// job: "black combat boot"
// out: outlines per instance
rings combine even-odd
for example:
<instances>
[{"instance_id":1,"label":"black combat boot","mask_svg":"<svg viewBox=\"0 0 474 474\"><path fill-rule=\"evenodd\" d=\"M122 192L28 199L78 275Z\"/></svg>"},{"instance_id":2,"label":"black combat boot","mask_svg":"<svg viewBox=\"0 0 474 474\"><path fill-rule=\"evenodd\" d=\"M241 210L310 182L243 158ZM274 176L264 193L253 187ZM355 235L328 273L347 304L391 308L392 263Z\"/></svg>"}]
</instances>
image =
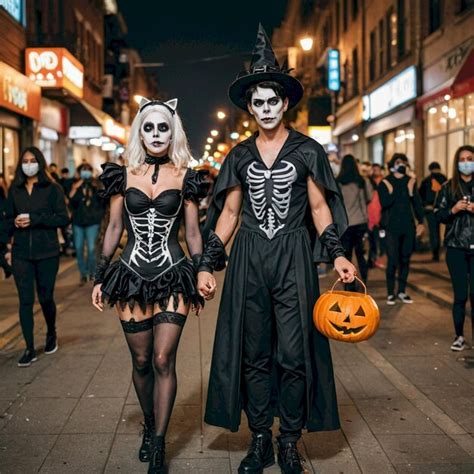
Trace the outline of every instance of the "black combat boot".
<instances>
[{"instance_id":1,"label":"black combat boot","mask_svg":"<svg viewBox=\"0 0 474 474\"><path fill-rule=\"evenodd\" d=\"M150 464L149 463L148 474L166 474L165 457L165 440L164 436L155 436L153 442Z\"/></svg>"},{"instance_id":2,"label":"black combat boot","mask_svg":"<svg viewBox=\"0 0 474 474\"><path fill-rule=\"evenodd\" d=\"M251 445L246 456L242 461L238 469L238 474L259 474L263 473L263 469L271 466L275 463L274 456L274 452L271 433L263 432L265 433L253 433Z\"/></svg>"},{"instance_id":3,"label":"black combat boot","mask_svg":"<svg viewBox=\"0 0 474 474\"><path fill-rule=\"evenodd\" d=\"M296 442L291 442L283 443L280 441L278 441L278 463L281 469L281 474L300 474L305 472L305 461L298 451Z\"/></svg>"},{"instance_id":4,"label":"black combat boot","mask_svg":"<svg viewBox=\"0 0 474 474\"><path fill-rule=\"evenodd\" d=\"M142 433L143 435L142 442L141 446L139 450L139 460L142 462L150 462L153 449L153 441L155 428L155 424L154 415L149 415L144 417L143 429Z\"/></svg>"}]
</instances>

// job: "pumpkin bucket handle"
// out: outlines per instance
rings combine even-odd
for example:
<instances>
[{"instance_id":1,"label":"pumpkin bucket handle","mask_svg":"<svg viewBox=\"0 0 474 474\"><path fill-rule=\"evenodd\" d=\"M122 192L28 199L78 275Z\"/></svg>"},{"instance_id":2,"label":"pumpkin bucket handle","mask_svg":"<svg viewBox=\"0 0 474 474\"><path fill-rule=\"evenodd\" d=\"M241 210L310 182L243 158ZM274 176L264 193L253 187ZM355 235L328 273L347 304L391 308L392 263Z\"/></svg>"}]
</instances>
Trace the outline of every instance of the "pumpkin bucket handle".
<instances>
[{"instance_id":1,"label":"pumpkin bucket handle","mask_svg":"<svg viewBox=\"0 0 474 474\"><path fill-rule=\"evenodd\" d=\"M359 278L356 276L355 275L355 279L363 286L365 295L367 295L367 288L363 281ZM342 282L341 277L340 279L339 277L333 285L331 289L331 293L333 292L336 285L340 282Z\"/></svg>"}]
</instances>

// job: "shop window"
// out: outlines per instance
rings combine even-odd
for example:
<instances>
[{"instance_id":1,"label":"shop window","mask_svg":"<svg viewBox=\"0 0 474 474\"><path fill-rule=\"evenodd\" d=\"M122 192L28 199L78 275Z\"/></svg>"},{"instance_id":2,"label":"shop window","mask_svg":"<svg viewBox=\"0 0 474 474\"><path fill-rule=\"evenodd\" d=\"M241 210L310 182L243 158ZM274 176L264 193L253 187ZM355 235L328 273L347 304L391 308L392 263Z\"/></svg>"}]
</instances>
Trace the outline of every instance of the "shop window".
<instances>
[{"instance_id":1,"label":"shop window","mask_svg":"<svg viewBox=\"0 0 474 474\"><path fill-rule=\"evenodd\" d=\"M383 137L380 135L370 138L370 150L371 156L370 156L372 163L378 164L384 167L384 150Z\"/></svg>"},{"instance_id":2,"label":"shop window","mask_svg":"<svg viewBox=\"0 0 474 474\"><path fill-rule=\"evenodd\" d=\"M379 22L378 28L379 30L379 75L383 75L384 69L384 43L385 45L384 38L384 22L383 17Z\"/></svg>"},{"instance_id":3,"label":"shop window","mask_svg":"<svg viewBox=\"0 0 474 474\"><path fill-rule=\"evenodd\" d=\"M460 0L459 11L459 13L461 13L472 8L474 8L474 0Z\"/></svg>"},{"instance_id":4,"label":"shop window","mask_svg":"<svg viewBox=\"0 0 474 474\"><path fill-rule=\"evenodd\" d=\"M454 99L449 101L448 110L448 126L449 130L453 130L461 128L465 126L464 100L463 97L459 99Z\"/></svg>"},{"instance_id":5,"label":"shop window","mask_svg":"<svg viewBox=\"0 0 474 474\"><path fill-rule=\"evenodd\" d=\"M396 30L397 38L397 56L399 62L405 54L405 25L406 21L405 16L405 0L398 0L397 5L397 32Z\"/></svg>"},{"instance_id":6,"label":"shop window","mask_svg":"<svg viewBox=\"0 0 474 474\"><path fill-rule=\"evenodd\" d=\"M389 69L397 63L398 53L398 41L397 39L398 35L397 31L398 31L397 13L391 7L387 13L387 68Z\"/></svg>"},{"instance_id":7,"label":"shop window","mask_svg":"<svg viewBox=\"0 0 474 474\"><path fill-rule=\"evenodd\" d=\"M5 128L3 136L3 152L4 172L9 182L11 182L13 178L16 166L16 163L20 153L19 146L19 136L17 131L11 129Z\"/></svg>"},{"instance_id":8,"label":"shop window","mask_svg":"<svg viewBox=\"0 0 474 474\"><path fill-rule=\"evenodd\" d=\"M466 125L469 126L474 126L474 94L470 94L465 97L466 109ZM474 142L468 142L470 143L474 143Z\"/></svg>"},{"instance_id":9,"label":"shop window","mask_svg":"<svg viewBox=\"0 0 474 474\"><path fill-rule=\"evenodd\" d=\"M437 161L440 165L443 172L446 173L448 172L446 158L446 135L439 135L441 136L434 137L427 140L427 146L425 152L425 175L429 174L428 173L428 167L431 162Z\"/></svg>"},{"instance_id":10,"label":"shop window","mask_svg":"<svg viewBox=\"0 0 474 474\"><path fill-rule=\"evenodd\" d=\"M449 108L447 103L443 103L432 107L428 109L427 114L427 130L428 136L436 135L447 131L448 113Z\"/></svg>"},{"instance_id":11,"label":"shop window","mask_svg":"<svg viewBox=\"0 0 474 474\"><path fill-rule=\"evenodd\" d=\"M347 31L348 25L348 19L349 13L348 0L343 0L343 30L344 32Z\"/></svg>"},{"instance_id":12,"label":"shop window","mask_svg":"<svg viewBox=\"0 0 474 474\"><path fill-rule=\"evenodd\" d=\"M375 79L376 73L376 32L374 29L370 34L370 49L369 70L369 80L372 81Z\"/></svg>"},{"instance_id":13,"label":"shop window","mask_svg":"<svg viewBox=\"0 0 474 474\"><path fill-rule=\"evenodd\" d=\"M452 165L454 157L456 151L459 147L464 145L464 133L463 129L458 131L449 133L448 137L447 158L449 165L447 172L448 172L448 177L452 177Z\"/></svg>"},{"instance_id":14,"label":"shop window","mask_svg":"<svg viewBox=\"0 0 474 474\"><path fill-rule=\"evenodd\" d=\"M358 52L357 48L355 48L352 53L352 96L355 96L359 94L359 85L358 81L359 77L358 68Z\"/></svg>"},{"instance_id":15,"label":"shop window","mask_svg":"<svg viewBox=\"0 0 474 474\"><path fill-rule=\"evenodd\" d=\"M352 0L352 16L353 20L355 20L358 14L359 4L358 0Z\"/></svg>"},{"instance_id":16,"label":"shop window","mask_svg":"<svg viewBox=\"0 0 474 474\"><path fill-rule=\"evenodd\" d=\"M391 158L395 152L395 134L394 132L390 132L385 135L384 140L384 162L387 163Z\"/></svg>"}]
</instances>

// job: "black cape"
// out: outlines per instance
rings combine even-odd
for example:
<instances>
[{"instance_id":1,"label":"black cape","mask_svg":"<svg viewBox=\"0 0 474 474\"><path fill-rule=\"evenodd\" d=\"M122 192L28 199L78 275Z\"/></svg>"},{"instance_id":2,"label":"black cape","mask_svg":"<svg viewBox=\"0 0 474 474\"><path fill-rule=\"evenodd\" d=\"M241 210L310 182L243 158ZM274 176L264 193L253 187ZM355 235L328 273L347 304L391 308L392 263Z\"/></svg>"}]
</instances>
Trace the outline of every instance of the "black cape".
<instances>
[{"instance_id":1,"label":"black cape","mask_svg":"<svg viewBox=\"0 0 474 474\"><path fill-rule=\"evenodd\" d=\"M334 178L324 149L315 141L291 129L290 133L275 163L277 171L285 172L285 166L292 166L297 172L298 177L293 184L293 194L287 219L283 223L282 232L290 232L292 225L296 228L307 227L310 238L295 238L291 250L298 271L295 283L298 289L301 325L304 336L304 345L306 372L306 406L301 408L305 410L306 426L309 431L333 430L340 428L331 356L328 340L315 329L312 319L312 311L319 294L319 288L316 267L313 262L330 262L327 250L321 243L311 222L306 187L307 175L324 188L327 201L340 236L347 227L347 218L340 190ZM251 257L246 232L239 231L231 251L222 293L214 345L205 418L206 423L238 431L244 400L241 389L242 344L243 333L242 326L245 313L247 263ZM256 233L265 226L265 222L256 221L249 196L247 179L249 167L254 163L262 162L256 146L254 135L231 150L224 163L215 186L213 198L204 230L206 236L215 226L225 201L227 190L240 185L244 190L242 228ZM279 393L276 385L274 392ZM302 234L295 231L295 236Z\"/></svg>"}]
</instances>

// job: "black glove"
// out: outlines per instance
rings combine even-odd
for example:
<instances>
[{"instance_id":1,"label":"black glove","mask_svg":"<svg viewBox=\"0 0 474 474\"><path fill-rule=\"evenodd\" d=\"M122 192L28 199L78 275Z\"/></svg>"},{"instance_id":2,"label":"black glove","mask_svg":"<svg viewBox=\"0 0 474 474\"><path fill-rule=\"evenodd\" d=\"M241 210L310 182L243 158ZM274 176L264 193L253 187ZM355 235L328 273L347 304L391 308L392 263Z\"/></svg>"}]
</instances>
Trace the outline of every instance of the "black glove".
<instances>
[{"instance_id":1,"label":"black glove","mask_svg":"<svg viewBox=\"0 0 474 474\"><path fill-rule=\"evenodd\" d=\"M101 254L98 259L96 266L94 280L94 285L101 284L103 281L105 273L110 263L112 257L108 257L103 254Z\"/></svg>"},{"instance_id":2,"label":"black glove","mask_svg":"<svg viewBox=\"0 0 474 474\"><path fill-rule=\"evenodd\" d=\"M213 231L210 235L203 253L198 267L198 271L206 271L213 274L213 271L219 271L224 269L226 265L226 258L225 247L223 243L220 239Z\"/></svg>"},{"instance_id":3,"label":"black glove","mask_svg":"<svg viewBox=\"0 0 474 474\"><path fill-rule=\"evenodd\" d=\"M338 257L345 256L345 251L339 238L335 224L331 224L327 226L319 238L321 243L327 248L329 255L333 261Z\"/></svg>"}]
</instances>

